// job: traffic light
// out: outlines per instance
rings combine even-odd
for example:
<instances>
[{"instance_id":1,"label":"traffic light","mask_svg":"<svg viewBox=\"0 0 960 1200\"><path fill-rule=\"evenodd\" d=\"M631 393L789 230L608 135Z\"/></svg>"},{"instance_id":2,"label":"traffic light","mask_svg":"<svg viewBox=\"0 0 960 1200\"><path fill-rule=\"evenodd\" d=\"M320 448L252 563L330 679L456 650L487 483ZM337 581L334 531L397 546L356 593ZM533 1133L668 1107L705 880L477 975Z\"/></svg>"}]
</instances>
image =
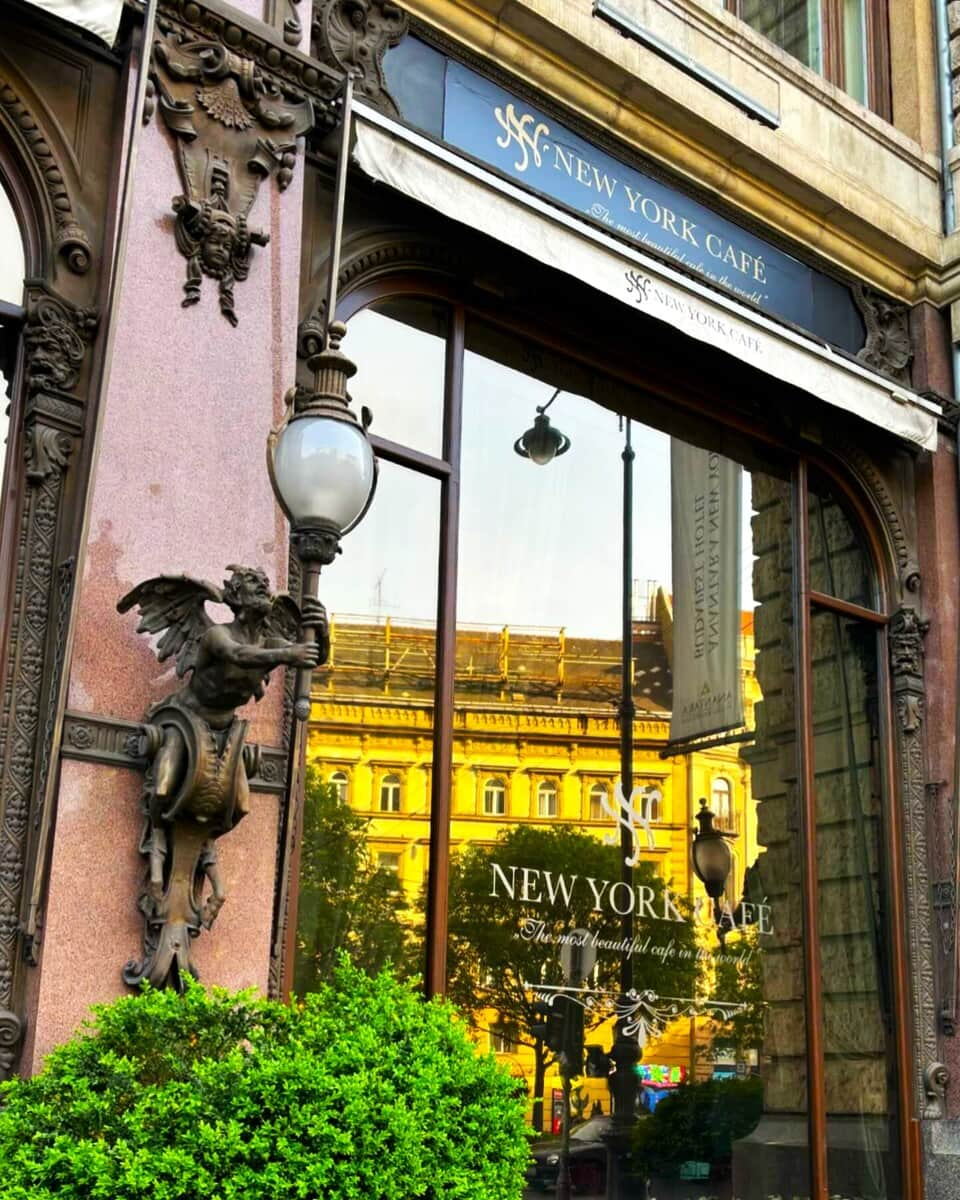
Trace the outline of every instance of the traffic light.
<instances>
[{"instance_id":1,"label":"traffic light","mask_svg":"<svg viewBox=\"0 0 960 1200\"><path fill-rule=\"evenodd\" d=\"M534 1005L535 1020L530 1025L531 1035L541 1040L554 1054L561 1056L563 1073L569 1076L579 1075L583 1069L584 1014L582 1007L570 998L561 994L554 997L552 1002L540 1001Z\"/></svg>"},{"instance_id":2,"label":"traffic light","mask_svg":"<svg viewBox=\"0 0 960 1200\"><path fill-rule=\"evenodd\" d=\"M590 1078L606 1078L610 1075L611 1056L603 1050L602 1046L597 1043L586 1048L586 1060L585 1075Z\"/></svg>"},{"instance_id":3,"label":"traffic light","mask_svg":"<svg viewBox=\"0 0 960 1200\"><path fill-rule=\"evenodd\" d=\"M535 1019L530 1025L531 1035L540 1040L556 1055L563 1051L566 1004L566 997L556 996L552 1002L538 1001L534 1006Z\"/></svg>"}]
</instances>

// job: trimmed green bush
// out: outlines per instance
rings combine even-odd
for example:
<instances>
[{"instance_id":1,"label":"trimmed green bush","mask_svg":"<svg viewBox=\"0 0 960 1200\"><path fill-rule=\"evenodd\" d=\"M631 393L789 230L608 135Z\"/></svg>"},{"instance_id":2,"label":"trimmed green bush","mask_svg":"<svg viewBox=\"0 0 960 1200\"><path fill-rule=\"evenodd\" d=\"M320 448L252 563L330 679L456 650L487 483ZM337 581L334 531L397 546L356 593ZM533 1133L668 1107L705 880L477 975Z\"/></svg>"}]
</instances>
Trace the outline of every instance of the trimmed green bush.
<instances>
[{"instance_id":1,"label":"trimmed green bush","mask_svg":"<svg viewBox=\"0 0 960 1200\"><path fill-rule=\"evenodd\" d=\"M51 1054L41 1075L0 1086L0 1199L44 1200L48 1197L114 1200L237 1200L296 1197L338 1200L519 1200L528 1156L523 1106L512 1081L489 1056L478 1055L450 1005L428 1002L384 972L372 978L342 961L329 985L292 1006L191 986L185 995L150 990L95 1009L96 1019L81 1034Z\"/></svg>"}]
</instances>

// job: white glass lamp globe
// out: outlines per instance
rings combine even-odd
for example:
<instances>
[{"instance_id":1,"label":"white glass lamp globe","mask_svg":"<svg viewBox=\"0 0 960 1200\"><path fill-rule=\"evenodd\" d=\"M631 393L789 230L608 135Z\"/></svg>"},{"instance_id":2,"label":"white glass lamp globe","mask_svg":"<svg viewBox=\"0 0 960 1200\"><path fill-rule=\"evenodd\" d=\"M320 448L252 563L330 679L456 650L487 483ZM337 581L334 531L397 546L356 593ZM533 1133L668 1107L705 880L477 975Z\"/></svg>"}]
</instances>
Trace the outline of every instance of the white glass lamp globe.
<instances>
[{"instance_id":1,"label":"white glass lamp globe","mask_svg":"<svg viewBox=\"0 0 960 1200\"><path fill-rule=\"evenodd\" d=\"M373 451L361 426L353 422L324 416L305 415L290 420L278 435L274 451L273 472L279 497L295 526L332 524L342 533L349 531L364 514L376 481L376 472Z\"/></svg>"}]
</instances>

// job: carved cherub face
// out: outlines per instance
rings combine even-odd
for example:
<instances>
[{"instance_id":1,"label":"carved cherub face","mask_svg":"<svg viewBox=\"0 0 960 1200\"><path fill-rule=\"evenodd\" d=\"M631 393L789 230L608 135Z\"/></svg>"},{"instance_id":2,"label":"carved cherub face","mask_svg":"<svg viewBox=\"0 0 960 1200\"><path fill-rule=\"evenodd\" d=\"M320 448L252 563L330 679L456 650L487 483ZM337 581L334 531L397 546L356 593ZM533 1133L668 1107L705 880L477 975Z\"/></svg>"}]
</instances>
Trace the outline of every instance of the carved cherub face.
<instances>
[{"instance_id":1,"label":"carved cherub face","mask_svg":"<svg viewBox=\"0 0 960 1200\"><path fill-rule=\"evenodd\" d=\"M236 614L244 610L249 613L264 614L270 611L273 600L268 579L264 572L255 568L231 567L232 574L225 583L223 591L224 600Z\"/></svg>"},{"instance_id":2,"label":"carved cherub face","mask_svg":"<svg viewBox=\"0 0 960 1200\"><path fill-rule=\"evenodd\" d=\"M212 272L217 273L222 272L229 267L233 251L235 231L231 223L223 219L215 221L203 237L200 247L200 255L203 265Z\"/></svg>"}]
</instances>

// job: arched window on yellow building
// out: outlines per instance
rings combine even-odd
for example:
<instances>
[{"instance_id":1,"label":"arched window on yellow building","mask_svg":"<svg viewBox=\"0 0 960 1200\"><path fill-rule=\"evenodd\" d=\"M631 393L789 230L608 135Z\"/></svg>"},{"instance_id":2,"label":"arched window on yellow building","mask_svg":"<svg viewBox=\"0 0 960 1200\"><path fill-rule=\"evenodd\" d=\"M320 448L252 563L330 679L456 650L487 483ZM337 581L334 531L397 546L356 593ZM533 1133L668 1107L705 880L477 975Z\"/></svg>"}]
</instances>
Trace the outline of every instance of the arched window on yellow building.
<instances>
[{"instance_id":1,"label":"arched window on yellow building","mask_svg":"<svg viewBox=\"0 0 960 1200\"><path fill-rule=\"evenodd\" d=\"M558 789L556 783L551 781L544 781L537 787L537 817L556 817L558 813Z\"/></svg>"},{"instance_id":2,"label":"arched window on yellow building","mask_svg":"<svg viewBox=\"0 0 960 1200\"><path fill-rule=\"evenodd\" d=\"M504 815L506 811L506 789L504 781L499 778L492 778L485 783L483 794L483 814L488 815Z\"/></svg>"},{"instance_id":3,"label":"arched window on yellow building","mask_svg":"<svg viewBox=\"0 0 960 1200\"><path fill-rule=\"evenodd\" d=\"M380 812L400 812L401 782L398 776L394 774L390 774L383 777L380 786Z\"/></svg>"},{"instance_id":4,"label":"arched window on yellow building","mask_svg":"<svg viewBox=\"0 0 960 1200\"><path fill-rule=\"evenodd\" d=\"M338 800L341 804L347 804L349 795L349 781L347 775L342 771L337 770L331 773L329 778L329 782L335 789Z\"/></svg>"},{"instance_id":5,"label":"arched window on yellow building","mask_svg":"<svg viewBox=\"0 0 960 1200\"><path fill-rule=\"evenodd\" d=\"M716 824L718 828L729 830L733 828L732 789L729 780L719 776L712 782L710 807L716 819Z\"/></svg>"},{"instance_id":6,"label":"arched window on yellow building","mask_svg":"<svg viewBox=\"0 0 960 1200\"><path fill-rule=\"evenodd\" d=\"M603 805L604 800L608 799L609 793L607 785L602 783L597 783L590 788L589 797L589 820L594 821L603 820L606 814Z\"/></svg>"}]
</instances>

